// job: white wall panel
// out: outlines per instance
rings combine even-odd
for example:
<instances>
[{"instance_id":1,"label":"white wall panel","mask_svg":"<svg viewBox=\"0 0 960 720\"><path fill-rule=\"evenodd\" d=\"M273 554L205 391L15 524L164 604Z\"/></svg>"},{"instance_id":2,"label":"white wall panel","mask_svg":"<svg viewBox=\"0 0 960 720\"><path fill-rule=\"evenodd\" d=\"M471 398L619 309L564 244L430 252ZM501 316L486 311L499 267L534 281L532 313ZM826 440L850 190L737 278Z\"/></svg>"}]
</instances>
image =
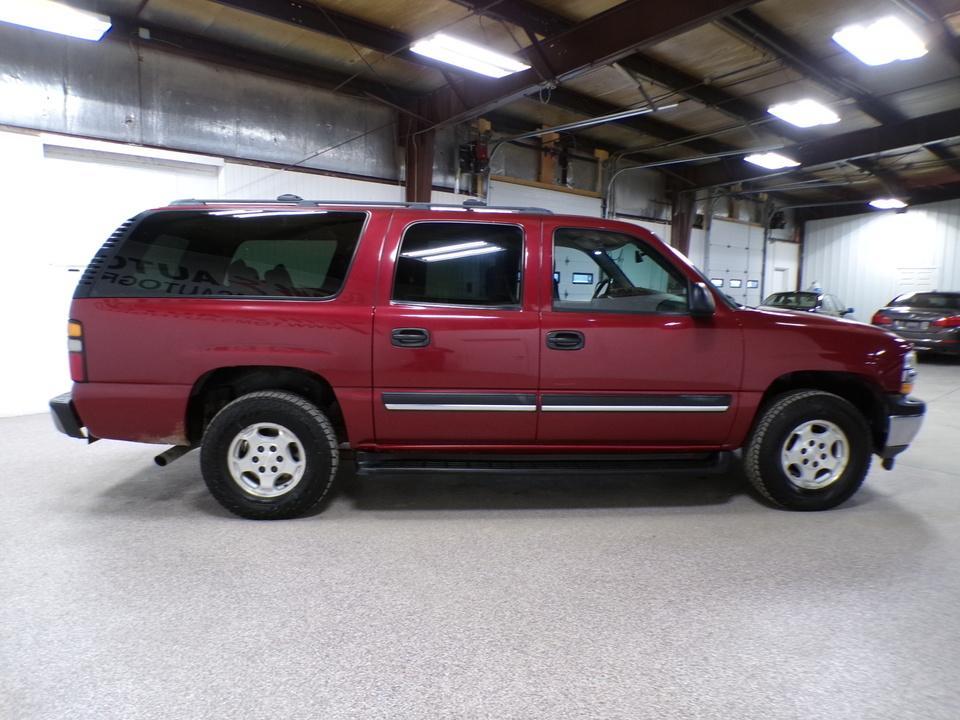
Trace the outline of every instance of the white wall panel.
<instances>
[{"instance_id":1,"label":"white wall panel","mask_svg":"<svg viewBox=\"0 0 960 720\"><path fill-rule=\"evenodd\" d=\"M533 207L544 208L558 214L571 214L601 217L601 199L510 183L493 180L490 185L489 205Z\"/></svg>"},{"instance_id":2,"label":"white wall panel","mask_svg":"<svg viewBox=\"0 0 960 720\"><path fill-rule=\"evenodd\" d=\"M923 289L930 286L943 290L960 290L960 200L911 208L907 213L876 212L857 216L809 222L806 227L801 283L807 288L815 281L826 291L838 295L846 304L855 308L854 318L868 322L872 313L900 292Z\"/></svg>"},{"instance_id":3,"label":"white wall panel","mask_svg":"<svg viewBox=\"0 0 960 720\"><path fill-rule=\"evenodd\" d=\"M231 162L224 164L219 191L215 194L220 197L240 199L270 199L289 193L311 200L367 201L400 202L404 200L404 189L401 185L344 178L290 170L282 170Z\"/></svg>"}]
</instances>

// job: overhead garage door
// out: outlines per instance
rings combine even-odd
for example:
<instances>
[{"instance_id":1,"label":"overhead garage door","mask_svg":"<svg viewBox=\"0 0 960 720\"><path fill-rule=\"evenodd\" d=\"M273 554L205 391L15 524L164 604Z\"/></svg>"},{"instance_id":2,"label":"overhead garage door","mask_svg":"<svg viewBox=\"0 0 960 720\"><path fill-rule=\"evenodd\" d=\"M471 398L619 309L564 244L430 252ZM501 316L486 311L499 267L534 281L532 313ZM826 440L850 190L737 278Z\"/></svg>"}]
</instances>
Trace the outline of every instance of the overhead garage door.
<instances>
[{"instance_id":1,"label":"overhead garage door","mask_svg":"<svg viewBox=\"0 0 960 720\"><path fill-rule=\"evenodd\" d=\"M738 302L751 306L759 305L761 299L760 283L763 267L763 228L757 225L719 220L714 220L708 234L706 266L707 274L728 295Z\"/></svg>"}]
</instances>

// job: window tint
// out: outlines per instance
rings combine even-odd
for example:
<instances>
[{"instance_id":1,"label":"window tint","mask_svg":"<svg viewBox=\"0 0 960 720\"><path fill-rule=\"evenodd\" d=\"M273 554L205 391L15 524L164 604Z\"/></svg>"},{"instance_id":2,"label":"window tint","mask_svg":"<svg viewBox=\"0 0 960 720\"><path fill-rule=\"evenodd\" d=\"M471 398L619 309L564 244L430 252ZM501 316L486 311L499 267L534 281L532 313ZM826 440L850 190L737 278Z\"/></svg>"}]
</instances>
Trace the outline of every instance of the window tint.
<instances>
[{"instance_id":1,"label":"window tint","mask_svg":"<svg viewBox=\"0 0 960 720\"><path fill-rule=\"evenodd\" d=\"M145 217L99 271L90 295L94 297L173 297L207 295L232 295L286 297L326 297L336 294L343 284L365 221L365 213L315 211L204 210L159 212Z\"/></svg>"},{"instance_id":2,"label":"window tint","mask_svg":"<svg viewBox=\"0 0 960 720\"><path fill-rule=\"evenodd\" d=\"M553 308L560 311L578 310L645 313L684 313L688 312L687 293L688 283L680 273L639 239L625 234L597 230L571 229L557 229L554 235L554 270L560 277L554 281ZM589 283L582 283L584 278L591 278Z\"/></svg>"},{"instance_id":3,"label":"window tint","mask_svg":"<svg viewBox=\"0 0 960 720\"><path fill-rule=\"evenodd\" d=\"M516 226L475 223L424 222L410 226L402 239L396 266L393 300L402 302L499 307L518 307L520 302L523 232Z\"/></svg>"}]
</instances>

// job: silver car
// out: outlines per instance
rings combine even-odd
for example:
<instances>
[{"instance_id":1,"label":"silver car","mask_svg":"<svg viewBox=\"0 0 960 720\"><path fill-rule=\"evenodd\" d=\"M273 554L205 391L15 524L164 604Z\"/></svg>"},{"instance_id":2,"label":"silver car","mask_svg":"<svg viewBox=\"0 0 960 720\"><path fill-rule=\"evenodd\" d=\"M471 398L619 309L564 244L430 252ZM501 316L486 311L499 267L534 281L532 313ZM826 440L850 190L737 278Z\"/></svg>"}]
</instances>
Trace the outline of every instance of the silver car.
<instances>
[{"instance_id":1,"label":"silver car","mask_svg":"<svg viewBox=\"0 0 960 720\"><path fill-rule=\"evenodd\" d=\"M775 293L769 296L761 303L760 308L771 308L785 310L802 311L839 317L843 317L854 312L853 308L847 307L834 295L812 291L791 291Z\"/></svg>"}]
</instances>

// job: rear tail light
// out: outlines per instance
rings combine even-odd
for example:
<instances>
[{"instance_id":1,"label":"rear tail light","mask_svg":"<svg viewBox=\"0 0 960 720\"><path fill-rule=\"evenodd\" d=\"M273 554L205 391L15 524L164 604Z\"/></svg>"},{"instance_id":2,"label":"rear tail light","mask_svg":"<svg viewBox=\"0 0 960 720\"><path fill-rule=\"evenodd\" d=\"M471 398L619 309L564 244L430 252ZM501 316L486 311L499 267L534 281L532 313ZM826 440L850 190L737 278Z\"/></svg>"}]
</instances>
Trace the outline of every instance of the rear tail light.
<instances>
[{"instance_id":1,"label":"rear tail light","mask_svg":"<svg viewBox=\"0 0 960 720\"><path fill-rule=\"evenodd\" d=\"M932 322L931 325L936 327L945 328L949 328L960 327L960 316L951 316L940 318Z\"/></svg>"},{"instance_id":2,"label":"rear tail light","mask_svg":"<svg viewBox=\"0 0 960 720\"><path fill-rule=\"evenodd\" d=\"M874 314L872 318L871 323L875 325L892 325L893 322L891 318L883 313L882 311L879 311Z\"/></svg>"},{"instance_id":3,"label":"rear tail light","mask_svg":"<svg viewBox=\"0 0 960 720\"><path fill-rule=\"evenodd\" d=\"M82 323L71 319L68 324L68 349L69 363L71 378L74 382L87 382L86 363Z\"/></svg>"}]
</instances>

